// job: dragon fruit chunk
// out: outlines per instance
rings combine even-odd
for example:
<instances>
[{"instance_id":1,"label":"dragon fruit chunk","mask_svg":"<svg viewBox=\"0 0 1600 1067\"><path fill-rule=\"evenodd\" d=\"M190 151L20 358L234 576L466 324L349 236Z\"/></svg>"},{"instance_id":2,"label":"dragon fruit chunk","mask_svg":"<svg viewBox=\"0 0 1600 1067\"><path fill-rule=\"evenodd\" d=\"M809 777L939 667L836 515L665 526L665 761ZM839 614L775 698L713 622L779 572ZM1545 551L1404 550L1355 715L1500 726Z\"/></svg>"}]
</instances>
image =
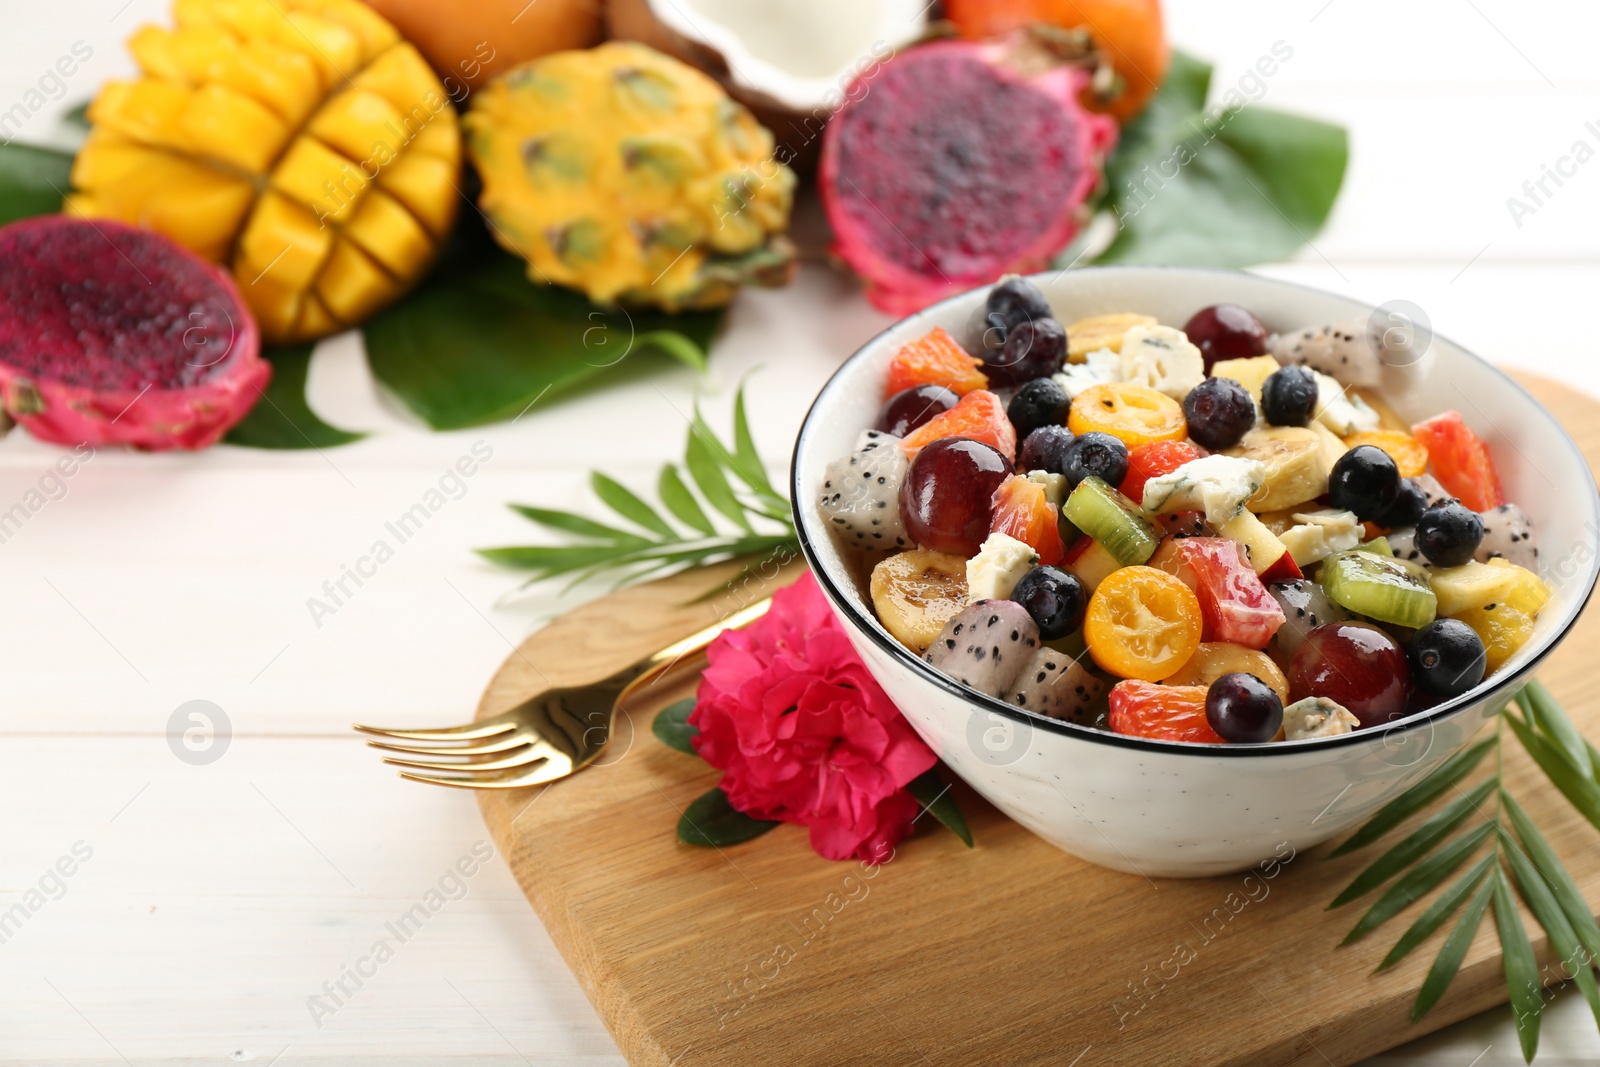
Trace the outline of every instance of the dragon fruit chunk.
<instances>
[{"instance_id":1,"label":"dragon fruit chunk","mask_svg":"<svg viewBox=\"0 0 1600 1067\"><path fill-rule=\"evenodd\" d=\"M23 220L0 229L0 405L40 440L67 445L119 444L149 450L204 448L216 442L254 406L271 377L271 365L261 358L258 330L227 273L207 263L158 234L107 221L48 216Z\"/></svg>"},{"instance_id":2,"label":"dragon fruit chunk","mask_svg":"<svg viewBox=\"0 0 1600 1067\"><path fill-rule=\"evenodd\" d=\"M899 492L909 465L909 459L898 446L900 438L874 430L861 432L853 452L831 462L825 470L823 490L818 505L819 512L853 546L868 550L902 549L912 547L899 506Z\"/></svg>"},{"instance_id":3,"label":"dragon fruit chunk","mask_svg":"<svg viewBox=\"0 0 1600 1067\"><path fill-rule=\"evenodd\" d=\"M1039 270L1074 237L1087 215L1085 203L1102 179L1102 163L1118 138L1115 120L1083 110L1077 96L1093 75L1079 57L1069 57L1047 36L1025 30L993 41L938 40L899 54L850 86L848 101L825 128L818 181L823 204L834 233L834 253L867 281L869 301L890 314L905 315L950 295L991 282L1006 273Z\"/></svg>"}]
</instances>

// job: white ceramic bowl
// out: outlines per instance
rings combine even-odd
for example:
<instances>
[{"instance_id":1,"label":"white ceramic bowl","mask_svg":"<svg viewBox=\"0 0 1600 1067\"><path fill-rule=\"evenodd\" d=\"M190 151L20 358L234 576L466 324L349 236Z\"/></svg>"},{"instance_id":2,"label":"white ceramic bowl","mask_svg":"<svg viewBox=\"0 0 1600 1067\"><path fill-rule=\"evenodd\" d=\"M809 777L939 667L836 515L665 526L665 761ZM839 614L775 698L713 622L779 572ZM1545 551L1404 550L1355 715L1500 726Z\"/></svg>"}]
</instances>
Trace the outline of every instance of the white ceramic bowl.
<instances>
[{"instance_id":1,"label":"white ceramic bowl","mask_svg":"<svg viewBox=\"0 0 1600 1067\"><path fill-rule=\"evenodd\" d=\"M1600 572L1600 498L1586 462L1568 435L1530 394L1493 366L1437 335L1417 366L1390 371L1385 395L1404 419L1420 419L1453 407L1489 442L1509 499L1523 507L1535 522L1544 575L1557 589L1530 643L1474 691L1386 727L1325 739L1257 745L1198 745L1128 737L1037 716L962 687L908 652L877 622L856 566L814 511L826 464L851 449L860 430L870 426L883 397L888 363L899 347L940 325L964 339L981 316L986 289L948 299L894 325L856 352L824 386L800 430L793 461L792 492L804 554L872 674L946 764L1010 817L1060 848L1095 864L1150 876L1201 877L1230 872L1319 843L1353 826L1466 744L1573 625ZM1371 313L1374 309L1340 296L1239 272L1180 268L1081 268L1033 277L1063 322L1112 311L1138 311L1180 327L1200 307L1237 303L1254 311L1271 330L1283 331Z\"/></svg>"}]
</instances>

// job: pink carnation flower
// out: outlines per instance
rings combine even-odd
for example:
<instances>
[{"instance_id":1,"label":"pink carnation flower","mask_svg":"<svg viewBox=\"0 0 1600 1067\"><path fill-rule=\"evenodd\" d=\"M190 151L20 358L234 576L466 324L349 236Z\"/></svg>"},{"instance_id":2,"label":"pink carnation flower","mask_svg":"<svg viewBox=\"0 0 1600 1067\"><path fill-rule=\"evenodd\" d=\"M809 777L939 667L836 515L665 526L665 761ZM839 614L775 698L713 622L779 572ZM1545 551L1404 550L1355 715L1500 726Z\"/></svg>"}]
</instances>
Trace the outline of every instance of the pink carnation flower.
<instances>
[{"instance_id":1,"label":"pink carnation flower","mask_svg":"<svg viewBox=\"0 0 1600 1067\"><path fill-rule=\"evenodd\" d=\"M688 719L700 731L693 744L700 757L725 772L721 785L733 807L753 817L807 825L813 849L824 858L881 862L910 831L921 807L904 786L934 765L935 758L863 665L810 573L776 594L770 612L746 629L724 633L711 644L694 711Z\"/></svg>"}]
</instances>

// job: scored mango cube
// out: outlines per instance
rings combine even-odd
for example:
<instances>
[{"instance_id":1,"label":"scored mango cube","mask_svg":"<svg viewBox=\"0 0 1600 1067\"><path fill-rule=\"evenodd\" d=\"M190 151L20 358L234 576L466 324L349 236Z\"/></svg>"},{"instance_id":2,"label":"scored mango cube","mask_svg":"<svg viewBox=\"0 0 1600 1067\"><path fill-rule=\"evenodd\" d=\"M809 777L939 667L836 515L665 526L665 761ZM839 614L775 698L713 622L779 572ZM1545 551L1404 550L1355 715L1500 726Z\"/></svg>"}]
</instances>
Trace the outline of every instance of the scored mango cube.
<instances>
[{"instance_id":1,"label":"scored mango cube","mask_svg":"<svg viewBox=\"0 0 1600 1067\"><path fill-rule=\"evenodd\" d=\"M369 184L362 170L349 160L312 138L302 137L293 144L273 172L271 180L274 187L312 210L319 219L342 221L349 219L364 196Z\"/></svg>"},{"instance_id":2,"label":"scored mango cube","mask_svg":"<svg viewBox=\"0 0 1600 1067\"><path fill-rule=\"evenodd\" d=\"M418 53L380 14L358 0L174 0L174 27L141 27L128 41L143 76L106 84L88 111L93 128L75 162L64 210L87 218L111 218L160 232L210 260L229 265L268 342L309 340L353 325L413 285L432 260L456 217L461 149L459 119L442 84Z\"/></svg>"},{"instance_id":3,"label":"scored mango cube","mask_svg":"<svg viewBox=\"0 0 1600 1067\"><path fill-rule=\"evenodd\" d=\"M370 258L347 240L339 240L317 282L316 293L331 314L346 321L360 321L393 297L396 286L390 276Z\"/></svg>"},{"instance_id":4,"label":"scored mango cube","mask_svg":"<svg viewBox=\"0 0 1600 1067\"><path fill-rule=\"evenodd\" d=\"M404 133L401 114L383 97L369 90L350 88L334 96L317 114L307 128L312 135L345 156L360 163L368 173L397 156L403 146Z\"/></svg>"},{"instance_id":5,"label":"scored mango cube","mask_svg":"<svg viewBox=\"0 0 1600 1067\"><path fill-rule=\"evenodd\" d=\"M278 155L289 135L289 130L271 110L237 91L211 83L194 91L183 113L181 123L190 148L198 154L211 156L251 174L261 174Z\"/></svg>"},{"instance_id":6,"label":"scored mango cube","mask_svg":"<svg viewBox=\"0 0 1600 1067\"><path fill-rule=\"evenodd\" d=\"M301 289L309 288L326 259L335 237L332 229L322 225L310 211L280 195L268 193L260 201L240 240L238 273L247 287L254 286L262 278L268 276L278 285Z\"/></svg>"},{"instance_id":7,"label":"scored mango cube","mask_svg":"<svg viewBox=\"0 0 1600 1067\"><path fill-rule=\"evenodd\" d=\"M433 243L427 232L410 212L391 196L379 191L375 191L369 195L356 215L344 228L344 233L381 264L398 276L412 276L420 270L432 253Z\"/></svg>"}]
</instances>

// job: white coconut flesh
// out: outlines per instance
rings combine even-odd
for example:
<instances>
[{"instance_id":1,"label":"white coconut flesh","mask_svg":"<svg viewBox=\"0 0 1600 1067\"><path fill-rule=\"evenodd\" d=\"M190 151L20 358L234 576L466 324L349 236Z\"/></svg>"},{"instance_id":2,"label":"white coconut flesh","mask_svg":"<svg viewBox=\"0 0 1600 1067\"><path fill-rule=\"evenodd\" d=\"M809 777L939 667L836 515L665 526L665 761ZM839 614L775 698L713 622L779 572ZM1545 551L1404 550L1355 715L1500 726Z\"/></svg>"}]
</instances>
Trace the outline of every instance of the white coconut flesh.
<instances>
[{"instance_id":1,"label":"white coconut flesh","mask_svg":"<svg viewBox=\"0 0 1600 1067\"><path fill-rule=\"evenodd\" d=\"M845 89L855 77L923 33L931 5L924 0L646 0L654 18L681 35L715 50L724 58L735 85L763 94L781 105L799 112L836 108L843 100Z\"/></svg>"}]
</instances>

